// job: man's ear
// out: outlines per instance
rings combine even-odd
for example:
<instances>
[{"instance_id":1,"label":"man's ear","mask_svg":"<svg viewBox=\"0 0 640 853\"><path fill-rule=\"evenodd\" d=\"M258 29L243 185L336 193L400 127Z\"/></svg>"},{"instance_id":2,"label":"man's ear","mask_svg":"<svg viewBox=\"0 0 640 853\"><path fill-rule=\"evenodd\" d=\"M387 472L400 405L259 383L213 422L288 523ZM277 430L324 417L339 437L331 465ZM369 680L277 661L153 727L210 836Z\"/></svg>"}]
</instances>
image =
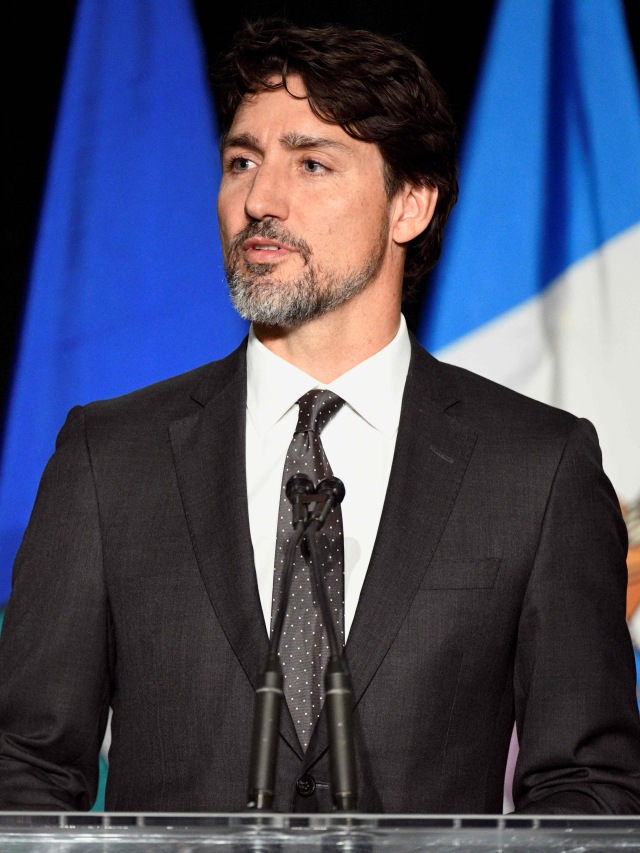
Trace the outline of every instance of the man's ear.
<instances>
[{"instance_id":1,"label":"man's ear","mask_svg":"<svg viewBox=\"0 0 640 853\"><path fill-rule=\"evenodd\" d=\"M438 194L437 188L425 185L407 183L396 195L392 231L392 236L397 244L406 244L425 230L434 215Z\"/></svg>"}]
</instances>

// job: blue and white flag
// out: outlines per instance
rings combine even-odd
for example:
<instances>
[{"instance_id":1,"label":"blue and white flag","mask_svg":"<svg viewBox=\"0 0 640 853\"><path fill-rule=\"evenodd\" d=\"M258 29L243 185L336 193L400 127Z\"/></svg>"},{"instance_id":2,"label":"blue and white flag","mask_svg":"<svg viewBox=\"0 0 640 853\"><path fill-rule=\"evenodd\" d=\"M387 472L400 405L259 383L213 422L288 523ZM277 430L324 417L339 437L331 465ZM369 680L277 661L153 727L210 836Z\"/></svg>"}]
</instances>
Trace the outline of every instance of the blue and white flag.
<instances>
[{"instance_id":1,"label":"blue and white flag","mask_svg":"<svg viewBox=\"0 0 640 853\"><path fill-rule=\"evenodd\" d=\"M497 7L461 156L460 201L451 218L419 336L423 344L442 359L469 368L518 391L590 419L598 429L605 468L631 520L640 497L640 100L636 73L621 3L613 0L502 0ZM636 601L629 623L635 644L640 650L640 613L632 584L640 584L640 571L630 563L629 602ZM640 542L636 523L636 554ZM634 526L628 523L632 545Z\"/></svg>"},{"instance_id":2,"label":"blue and white flag","mask_svg":"<svg viewBox=\"0 0 640 853\"><path fill-rule=\"evenodd\" d=\"M592 419L599 431L605 467L621 499L630 503L640 494L640 178L640 98L621 5L613 0L505 0L498 5L461 159L460 200L449 225L431 299L420 332L422 343L442 358L467 367L529 395Z\"/></svg>"},{"instance_id":3,"label":"blue and white flag","mask_svg":"<svg viewBox=\"0 0 640 853\"><path fill-rule=\"evenodd\" d=\"M0 605L8 598L12 563L28 520L40 477L69 408L76 404L117 395L224 356L239 343L247 327L233 311L226 292L216 219L216 200L220 170L215 129L198 31L189 0L81 0L78 6L45 195L5 433L0 472Z\"/></svg>"}]
</instances>

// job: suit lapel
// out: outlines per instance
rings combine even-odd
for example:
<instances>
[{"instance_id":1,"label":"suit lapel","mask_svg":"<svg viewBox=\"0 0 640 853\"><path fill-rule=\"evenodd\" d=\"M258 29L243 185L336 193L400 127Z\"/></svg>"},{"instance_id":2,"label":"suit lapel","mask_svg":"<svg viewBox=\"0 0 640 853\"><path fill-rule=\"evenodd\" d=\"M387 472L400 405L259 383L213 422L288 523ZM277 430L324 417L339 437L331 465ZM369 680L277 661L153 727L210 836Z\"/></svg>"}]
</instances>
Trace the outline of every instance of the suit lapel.
<instances>
[{"instance_id":1,"label":"suit lapel","mask_svg":"<svg viewBox=\"0 0 640 853\"><path fill-rule=\"evenodd\" d=\"M206 590L220 625L254 689L268 650L268 638L259 597L250 534L246 488L245 420L246 416L246 369L245 348L243 347L215 367L219 371L192 395L203 409L170 425L170 437L180 492L195 553ZM285 707L281 720L282 735L300 756L300 748L290 714Z\"/></svg>"},{"instance_id":2,"label":"suit lapel","mask_svg":"<svg viewBox=\"0 0 640 853\"><path fill-rule=\"evenodd\" d=\"M238 368L196 414L175 422L169 428L181 495L194 548L204 583L216 615L233 649L254 687L261 660L267 652L267 639L257 590L248 520L245 468L245 431L246 377L243 358L238 360Z\"/></svg>"},{"instance_id":3,"label":"suit lapel","mask_svg":"<svg viewBox=\"0 0 640 853\"><path fill-rule=\"evenodd\" d=\"M354 704L358 702L394 640L410 607L448 520L477 437L445 412L458 400L455 390L442 380L440 364L413 341L412 359L403 397L402 411L392 469L377 537L346 648L353 686ZM309 767L327 747L327 729L323 711L307 756Z\"/></svg>"}]
</instances>

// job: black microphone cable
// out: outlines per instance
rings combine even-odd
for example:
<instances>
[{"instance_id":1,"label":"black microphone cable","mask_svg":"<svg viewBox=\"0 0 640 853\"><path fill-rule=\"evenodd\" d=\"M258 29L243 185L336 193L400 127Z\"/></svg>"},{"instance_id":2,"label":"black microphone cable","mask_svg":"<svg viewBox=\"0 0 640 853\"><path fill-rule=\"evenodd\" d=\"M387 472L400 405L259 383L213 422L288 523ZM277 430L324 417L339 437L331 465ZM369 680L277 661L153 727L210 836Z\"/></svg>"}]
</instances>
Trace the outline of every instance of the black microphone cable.
<instances>
[{"instance_id":1,"label":"black microphone cable","mask_svg":"<svg viewBox=\"0 0 640 853\"><path fill-rule=\"evenodd\" d=\"M285 555L283 579L277 616L271 635L268 655L256 689L253 725L251 759L249 776L247 808L255 810L269 810L272 806L275 783L275 770L284 680L282 667L278 651L289 598L293 564L296 550L304 534L308 518L308 502L303 499L314 493L313 483L307 475L297 474L290 478L286 486L286 494L292 504L294 532L288 543Z\"/></svg>"}]
</instances>

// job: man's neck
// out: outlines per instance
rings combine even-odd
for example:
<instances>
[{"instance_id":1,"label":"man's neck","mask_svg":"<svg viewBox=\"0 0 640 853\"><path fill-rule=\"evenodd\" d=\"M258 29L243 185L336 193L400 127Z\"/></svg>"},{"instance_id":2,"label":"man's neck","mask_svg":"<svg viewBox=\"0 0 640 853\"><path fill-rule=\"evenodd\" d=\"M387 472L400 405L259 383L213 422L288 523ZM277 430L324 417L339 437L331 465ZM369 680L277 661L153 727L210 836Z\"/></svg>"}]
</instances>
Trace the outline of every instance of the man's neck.
<instances>
[{"instance_id":1,"label":"man's neck","mask_svg":"<svg viewBox=\"0 0 640 853\"><path fill-rule=\"evenodd\" d=\"M363 310L354 313L352 304L346 304L332 311L294 328L282 328L254 325L256 336L271 351L322 383L329 383L381 350L392 341L397 333L400 322L400 305L387 305L385 310L377 310L380 306L362 306Z\"/></svg>"}]
</instances>

